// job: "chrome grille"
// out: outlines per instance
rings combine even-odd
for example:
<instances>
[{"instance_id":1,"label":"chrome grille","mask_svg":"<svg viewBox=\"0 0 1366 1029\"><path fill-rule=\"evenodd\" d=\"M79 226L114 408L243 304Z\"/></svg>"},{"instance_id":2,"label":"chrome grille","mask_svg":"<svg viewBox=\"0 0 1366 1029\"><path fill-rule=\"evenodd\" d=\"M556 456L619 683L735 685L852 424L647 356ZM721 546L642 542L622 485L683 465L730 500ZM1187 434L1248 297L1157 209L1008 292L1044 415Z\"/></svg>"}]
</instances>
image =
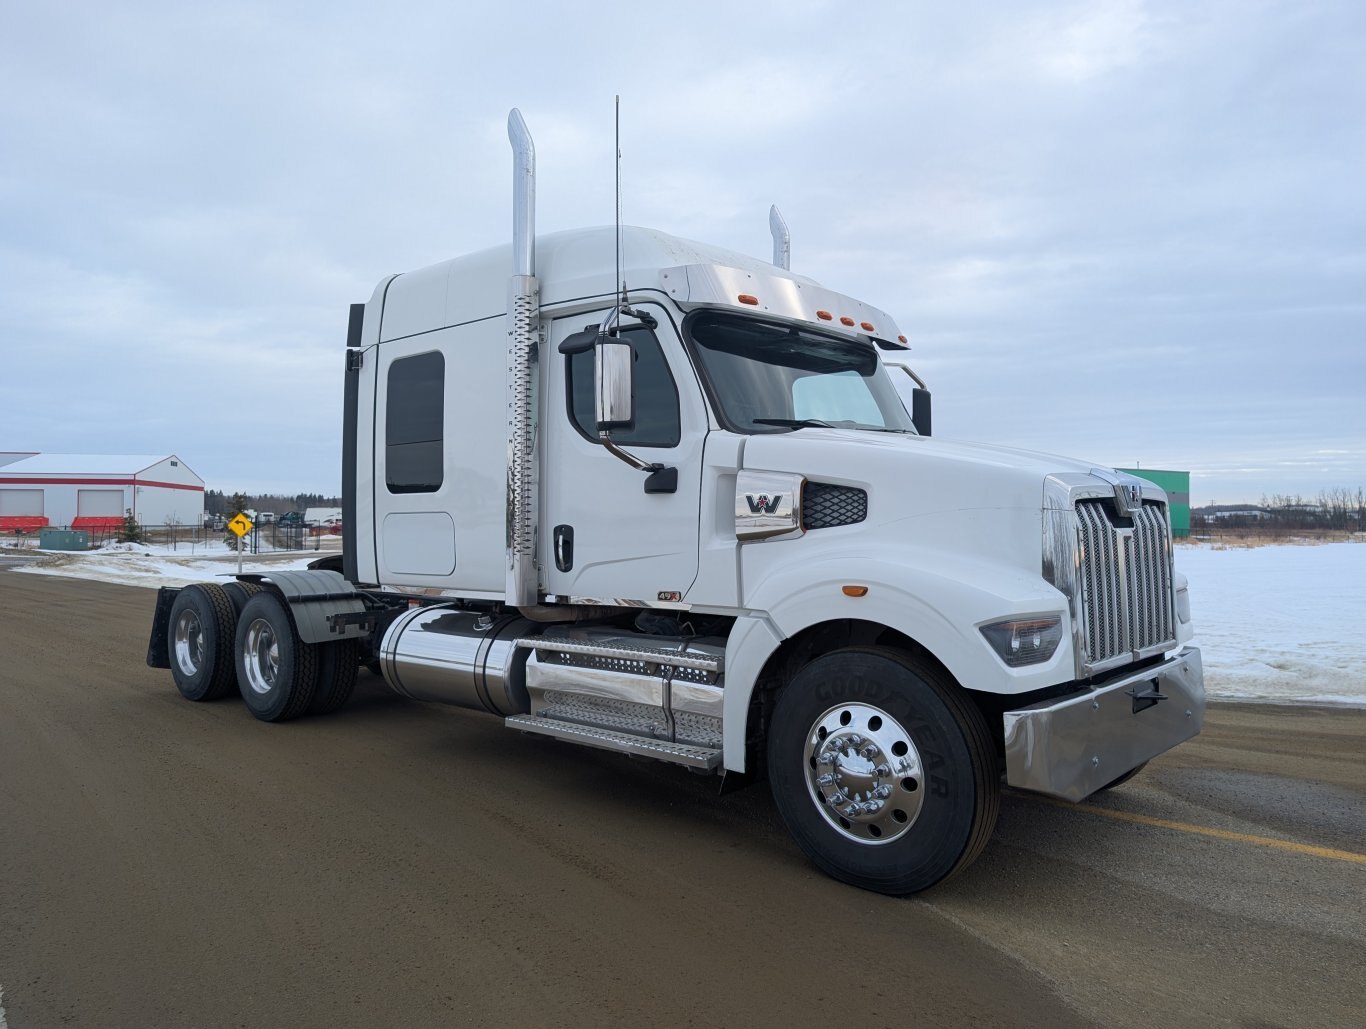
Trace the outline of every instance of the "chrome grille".
<instances>
[{"instance_id":1,"label":"chrome grille","mask_svg":"<svg viewBox=\"0 0 1366 1029\"><path fill-rule=\"evenodd\" d=\"M1164 504L1148 501L1129 520L1117 517L1109 500L1082 500L1076 506L1080 550L1078 571L1081 587L1081 614L1087 663L1093 666L1171 644L1176 641L1169 530Z\"/></svg>"}]
</instances>

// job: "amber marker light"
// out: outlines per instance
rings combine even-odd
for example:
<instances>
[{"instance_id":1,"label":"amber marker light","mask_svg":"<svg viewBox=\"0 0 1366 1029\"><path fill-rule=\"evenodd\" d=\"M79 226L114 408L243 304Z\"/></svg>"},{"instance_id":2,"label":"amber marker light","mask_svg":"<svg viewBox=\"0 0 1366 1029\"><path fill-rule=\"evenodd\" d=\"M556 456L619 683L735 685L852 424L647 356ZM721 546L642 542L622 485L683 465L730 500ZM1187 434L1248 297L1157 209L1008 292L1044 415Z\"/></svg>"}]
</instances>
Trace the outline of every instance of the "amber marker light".
<instances>
[{"instance_id":1,"label":"amber marker light","mask_svg":"<svg viewBox=\"0 0 1366 1029\"><path fill-rule=\"evenodd\" d=\"M874 327L872 323L867 321L860 322L860 327L865 331L870 332L874 331Z\"/></svg>"},{"instance_id":2,"label":"amber marker light","mask_svg":"<svg viewBox=\"0 0 1366 1029\"><path fill-rule=\"evenodd\" d=\"M847 596L856 598L865 596L868 592L868 587L860 585L843 585L842 590L843 594Z\"/></svg>"},{"instance_id":3,"label":"amber marker light","mask_svg":"<svg viewBox=\"0 0 1366 1029\"><path fill-rule=\"evenodd\" d=\"M833 315L829 312L824 310L818 310L816 313L817 318L824 321L830 321L833 319Z\"/></svg>"},{"instance_id":4,"label":"amber marker light","mask_svg":"<svg viewBox=\"0 0 1366 1029\"><path fill-rule=\"evenodd\" d=\"M850 317L846 316L842 316L840 319L841 324L851 327L855 326L855 321Z\"/></svg>"},{"instance_id":5,"label":"amber marker light","mask_svg":"<svg viewBox=\"0 0 1366 1029\"><path fill-rule=\"evenodd\" d=\"M759 302L757 296L746 294L740 294L737 298L740 303L748 305L757 306Z\"/></svg>"},{"instance_id":6,"label":"amber marker light","mask_svg":"<svg viewBox=\"0 0 1366 1029\"><path fill-rule=\"evenodd\" d=\"M900 343L904 345L908 343L908 338L904 335L899 335L897 338Z\"/></svg>"}]
</instances>

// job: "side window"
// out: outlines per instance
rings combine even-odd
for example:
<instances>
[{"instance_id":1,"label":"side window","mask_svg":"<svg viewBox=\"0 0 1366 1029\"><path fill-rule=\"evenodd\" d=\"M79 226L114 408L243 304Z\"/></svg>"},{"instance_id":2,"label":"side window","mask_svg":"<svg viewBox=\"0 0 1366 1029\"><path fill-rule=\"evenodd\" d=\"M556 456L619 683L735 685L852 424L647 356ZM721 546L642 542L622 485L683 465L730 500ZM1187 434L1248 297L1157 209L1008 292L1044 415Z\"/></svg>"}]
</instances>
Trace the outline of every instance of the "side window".
<instances>
[{"instance_id":1,"label":"side window","mask_svg":"<svg viewBox=\"0 0 1366 1029\"><path fill-rule=\"evenodd\" d=\"M436 492L441 487L444 477L443 450L444 400L444 359L439 352L430 352L394 361L388 372L386 403L386 484L391 494Z\"/></svg>"},{"instance_id":2,"label":"side window","mask_svg":"<svg viewBox=\"0 0 1366 1029\"><path fill-rule=\"evenodd\" d=\"M612 435L613 442L624 445L669 447L676 446L681 438L678 391L657 338L650 330L641 328L625 331L621 336L631 343L634 351L635 425L629 430L615 430ZM565 356L569 414L578 431L590 440L597 441L594 395L594 352L590 350Z\"/></svg>"}]
</instances>

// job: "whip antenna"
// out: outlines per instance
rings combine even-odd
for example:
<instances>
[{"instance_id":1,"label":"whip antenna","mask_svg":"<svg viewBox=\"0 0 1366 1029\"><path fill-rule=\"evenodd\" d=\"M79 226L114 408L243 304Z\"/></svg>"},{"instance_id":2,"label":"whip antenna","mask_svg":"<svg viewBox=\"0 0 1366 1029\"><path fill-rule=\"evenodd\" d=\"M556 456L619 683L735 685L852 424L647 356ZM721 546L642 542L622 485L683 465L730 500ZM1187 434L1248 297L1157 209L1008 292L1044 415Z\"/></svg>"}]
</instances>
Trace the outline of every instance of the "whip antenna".
<instances>
[{"instance_id":1,"label":"whip antenna","mask_svg":"<svg viewBox=\"0 0 1366 1029\"><path fill-rule=\"evenodd\" d=\"M615 165L615 209L616 277L619 287L621 304L626 305L626 286L622 264L623 237L622 216L620 125L620 97L618 93L615 98L614 137Z\"/></svg>"}]
</instances>

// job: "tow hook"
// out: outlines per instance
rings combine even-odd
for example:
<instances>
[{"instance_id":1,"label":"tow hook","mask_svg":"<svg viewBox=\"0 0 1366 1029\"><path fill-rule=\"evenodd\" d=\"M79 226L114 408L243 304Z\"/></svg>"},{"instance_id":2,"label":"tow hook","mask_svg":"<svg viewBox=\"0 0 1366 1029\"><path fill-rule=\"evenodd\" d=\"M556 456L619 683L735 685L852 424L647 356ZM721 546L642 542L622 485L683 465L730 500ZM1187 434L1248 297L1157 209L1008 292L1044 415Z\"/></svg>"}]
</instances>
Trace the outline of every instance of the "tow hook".
<instances>
[{"instance_id":1,"label":"tow hook","mask_svg":"<svg viewBox=\"0 0 1366 1029\"><path fill-rule=\"evenodd\" d=\"M1154 706L1160 701L1168 699L1168 696L1158 691L1156 679L1136 684L1130 689L1124 692L1132 698L1132 712L1136 714L1150 707Z\"/></svg>"}]
</instances>

